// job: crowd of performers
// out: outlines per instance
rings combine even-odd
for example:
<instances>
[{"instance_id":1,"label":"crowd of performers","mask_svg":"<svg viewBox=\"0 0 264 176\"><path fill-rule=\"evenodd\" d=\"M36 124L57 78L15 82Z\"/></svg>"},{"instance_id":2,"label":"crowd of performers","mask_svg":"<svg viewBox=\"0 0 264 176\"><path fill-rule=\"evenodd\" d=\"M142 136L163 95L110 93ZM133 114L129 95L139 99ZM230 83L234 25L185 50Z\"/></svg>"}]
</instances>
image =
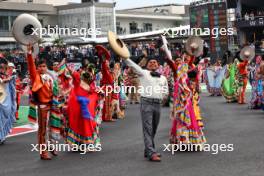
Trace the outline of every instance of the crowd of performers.
<instances>
[{"instance_id":1,"label":"crowd of performers","mask_svg":"<svg viewBox=\"0 0 264 176\"><path fill-rule=\"evenodd\" d=\"M125 117L125 110L128 96L130 100L130 104L136 104L141 103L141 110L145 148L144 156L151 161L160 161L161 155L155 150L154 139L158 126L161 114L160 111L162 104L169 104L171 111L172 127L170 131L170 142L174 144L185 143L204 144L206 141L203 131L203 125L199 105L199 95L200 89L198 68L193 64L195 57L186 54L177 56L170 58L165 57L163 66L160 65L158 60L154 57L144 57L138 65L129 59L124 59L114 63L110 63L110 52L100 45L95 47L99 60L99 65L85 63L78 71L68 66L65 59L59 62L54 62L52 71L48 70L45 59L35 57L30 46L28 46L27 53L27 60L30 79L30 87L31 91L30 98L29 120L34 123L38 123L38 144L47 144L47 142L56 143L62 136L67 144L87 144L100 145L99 129L102 121L111 122ZM0 104L0 135L1 142L3 142L10 131L16 118L17 109L17 98L16 93L19 93L21 88L16 87L16 81L15 74L11 71L15 69L3 58L1 58L1 84L2 92L6 94L5 98ZM159 86L164 89L164 93L153 93L150 95L142 93L139 94L137 90L140 85L144 87L151 86ZM105 91L110 86L133 86L137 88L127 95L123 88L119 93ZM45 151L40 154L41 159L48 160L52 159L48 151ZM126 66L124 70L121 69L121 62L125 62ZM55 150L50 153L56 157L57 153ZM98 91L99 86L104 91Z\"/></svg>"},{"instance_id":2,"label":"crowd of performers","mask_svg":"<svg viewBox=\"0 0 264 176\"><path fill-rule=\"evenodd\" d=\"M213 65L209 65L209 63L205 62L204 76L207 87L208 92L213 96L224 96L224 97L228 103L236 102L239 104L244 104L249 103L249 108L254 109L264 109L263 106L264 99L263 88L264 63L264 59L261 55L257 55L251 60L245 57L243 58L234 58L234 60L229 63L225 65L221 65L221 60L219 60ZM246 103L246 91L248 85L251 85L251 92L250 101Z\"/></svg>"},{"instance_id":3,"label":"crowd of performers","mask_svg":"<svg viewBox=\"0 0 264 176\"><path fill-rule=\"evenodd\" d=\"M139 64L128 58L123 58L110 63L111 54L106 48L100 45L95 46L98 59L98 64L84 63L80 69L76 70L68 65L66 59L53 63L53 71L48 70L45 59L37 57L32 50L31 44L27 48L27 60L30 79L30 101L29 120L33 123L38 123L38 144L56 143L62 137L66 143L72 145L90 144L97 145L101 144L99 132L102 121L107 122L113 122L117 119L124 119L128 96L131 104L140 104L140 110L142 118L143 134L145 147L144 156L151 161L161 161L161 154L156 151L154 141L160 119L162 105L170 105L170 116L171 120L170 139L170 144L197 144L202 145L206 143L206 138L203 131L204 127L199 105L202 79L206 80L209 92L213 95L224 95L228 102L237 101L241 104L245 103L245 92L248 78L249 74L252 86L252 99L250 103L252 108L262 108L262 72L261 68L262 60L261 56L256 58L256 63L248 75L248 60L240 61L236 60L222 68L220 60L215 65L209 66L209 62L205 60L202 64L194 64L197 57L184 53L172 56L168 55L163 58L163 65L154 57L145 56ZM0 140L2 144L11 130L16 119L21 88L21 84L16 79L14 65L1 58L0 63ZM139 86L146 87L153 87L158 86L164 92L148 94L136 91ZM41 159L46 160L52 159L51 155L57 156L58 151L54 150L50 152L44 150L40 155ZM137 88L128 95L125 90L124 86L133 86ZM109 86L113 88L119 87L119 92L108 92ZM123 70L122 64L127 65ZM204 73L202 68L206 68Z\"/></svg>"}]
</instances>

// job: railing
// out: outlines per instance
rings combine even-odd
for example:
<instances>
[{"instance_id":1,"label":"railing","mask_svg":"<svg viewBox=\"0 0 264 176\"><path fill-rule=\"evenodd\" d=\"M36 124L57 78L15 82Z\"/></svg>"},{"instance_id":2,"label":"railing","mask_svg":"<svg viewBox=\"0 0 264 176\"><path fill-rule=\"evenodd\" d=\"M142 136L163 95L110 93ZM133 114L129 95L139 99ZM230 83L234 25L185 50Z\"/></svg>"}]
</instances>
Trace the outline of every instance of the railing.
<instances>
[{"instance_id":1,"label":"railing","mask_svg":"<svg viewBox=\"0 0 264 176\"><path fill-rule=\"evenodd\" d=\"M236 23L238 27L255 27L264 26L264 16L253 16L255 17L244 18L246 17L241 18L237 18Z\"/></svg>"},{"instance_id":2,"label":"railing","mask_svg":"<svg viewBox=\"0 0 264 176\"><path fill-rule=\"evenodd\" d=\"M242 17L236 17L237 21L249 21L261 19L264 19L264 15L260 15L262 16L254 16L250 17L252 16L244 17L246 16Z\"/></svg>"}]
</instances>

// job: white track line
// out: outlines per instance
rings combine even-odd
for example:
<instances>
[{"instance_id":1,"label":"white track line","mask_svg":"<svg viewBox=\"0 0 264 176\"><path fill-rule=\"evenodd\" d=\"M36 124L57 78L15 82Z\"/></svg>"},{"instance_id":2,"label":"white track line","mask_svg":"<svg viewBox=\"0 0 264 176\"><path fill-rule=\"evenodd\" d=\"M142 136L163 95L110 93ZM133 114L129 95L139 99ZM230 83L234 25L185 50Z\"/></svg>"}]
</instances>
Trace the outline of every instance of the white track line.
<instances>
[{"instance_id":1,"label":"white track line","mask_svg":"<svg viewBox=\"0 0 264 176\"><path fill-rule=\"evenodd\" d=\"M24 132L19 133L6 136L8 137L6 138L13 137L23 135L35 132L38 130L38 126L36 125L26 124L28 125L18 126L13 128L13 129L20 128L24 128L31 129L31 130Z\"/></svg>"}]
</instances>

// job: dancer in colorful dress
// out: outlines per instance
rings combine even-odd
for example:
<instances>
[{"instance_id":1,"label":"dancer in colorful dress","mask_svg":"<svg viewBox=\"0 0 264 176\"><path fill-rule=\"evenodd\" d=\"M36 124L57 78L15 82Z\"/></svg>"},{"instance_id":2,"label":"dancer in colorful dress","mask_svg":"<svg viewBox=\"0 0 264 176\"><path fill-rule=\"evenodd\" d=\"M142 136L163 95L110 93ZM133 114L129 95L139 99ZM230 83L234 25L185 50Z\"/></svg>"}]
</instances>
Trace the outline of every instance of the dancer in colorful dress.
<instances>
[{"instance_id":1,"label":"dancer in colorful dress","mask_svg":"<svg viewBox=\"0 0 264 176\"><path fill-rule=\"evenodd\" d=\"M7 71L8 75L12 77L13 76L17 77L16 78L16 103L17 107L16 116L16 120L19 120L19 115L18 113L20 105L21 97L21 96L23 92L24 87L18 75L17 74L16 69L14 63L10 62L8 64Z\"/></svg>"},{"instance_id":2,"label":"dancer in colorful dress","mask_svg":"<svg viewBox=\"0 0 264 176\"><path fill-rule=\"evenodd\" d=\"M17 109L16 104L16 95L15 80L16 82L15 76L10 75L6 74L7 72L7 65L8 63L6 59L2 58L0 58L0 144L2 144L5 142L6 136L10 133L14 123L16 121L16 117L15 114Z\"/></svg>"},{"instance_id":3,"label":"dancer in colorful dress","mask_svg":"<svg viewBox=\"0 0 264 176\"><path fill-rule=\"evenodd\" d=\"M251 60L255 57L255 50L253 47L249 46L246 46L242 48L240 52L240 57L242 61L237 65L238 71L236 76L238 83L238 103L241 104L245 104L246 102L245 98L246 100L245 94L247 86L248 80L248 65Z\"/></svg>"},{"instance_id":4,"label":"dancer in colorful dress","mask_svg":"<svg viewBox=\"0 0 264 176\"><path fill-rule=\"evenodd\" d=\"M175 73L174 96L174 104L172 124L171 132L170 143L175 144L185 143L186 144L205 144L206 140L201 127L198 122L195 111L193 104L193 90L190 89L188 85L188 65L179 58L176 61L177 69Z\"/></svg>"},{"instance_id":5,"label":"dancer in colorful dress","mask_svg":"<svg viewBox=\"0 0 264 176\"><path fill-rule=\"evenodd\" d=\"M61 116L62 123L61 132L62 136L66 137L65 136L66 129L68 128L67 113L67 101L69 97L70 91L71 91L73 86L72 83L72 78L66 65L66 59L63 59L60 63L58 62L54 62L53 65L53 72L54 70L57 78L59 90L58 95L58 106Z\"/></svg>"},{"instance_id":6,"label":"dancer in colorful dress","mask_svg":"<svg viewBox=\"0 0 264 176\"><path fill-rule=\"evenodd\" d=\"M118 86L120 87L119 98L119 104L120 110L119 117L120 119L124 119L125 117L126 101L127 98L125 92L126 92L124 84L124 80L122 74L123 76L121 68L120 70L121 74L119 75L118 80Z\"/></svg>"},{"instance_id":7,"label":"dancer in colorful dress","mask_svg":"<svg viewBox=\"0 0 264 176\"><path fill-rule=\"evenodd\" d=\"M121 71L120 64L115 62L114 67L111 73L114 79L114 90L112 94L112 117L115 119L123 118L121 117L120 102L120 92L121 88L119 84L119 78L121 75Z\"/></svg>"},{"instance_id":8,"label":"dancer in colorful dress","mask_svg":"<svg viewBox=\"0 0 264 176\"><path fill-rule=\"evenodd\" d=\"M202 128L204 127L204 124L202 120L201 111L199 106L200 100L200 96L199 94L201 90L200 85L200 72L201 70L194 64L195 58L195 56L187 55L184 62L188 65L188 85L190 89L192 92L192 102L194 110L195 116L199 126Z\"/></svg>"},{"instance_id":9,"label":"dancer in colorful dress","mask_svg":"<svg viewBox=\"0 0 264 176\"><path fill-rule=\"evenodd\" d=\"M182 58L179 57L173 62L171 54L166 45L162 47L166 53L167 57L166 56L166 61L171 68L174 74L174 88L173 105L172 116L171 114L172 122L172 127L170 133L170 143L174 144L178 144L182 143L187 144L199 144L201 145L207 142L202 129L204 124L199 124L199 120L200 113L198 105L197 96L198 93L196 85L192 79L188 74L190 67L194 69L195 68L192 64L193 59L188 60L188 59L184 62ZM167 43L165 37L162 37L164 45ZM196 77L194 75L194 80Z\"/></svg>"},{"instance_id":10,"label":"dancer in colorful dress","mask_svg":"<svg viewBox=\"0 0 264 176\"><path fill-rule=\"evenodd\" d=\"M241 104L246 104L245 98L245 94L248 81L248 73L247 66L249 62L246 58L245 60L244 60L238 64L237 81L238 79L238 103Z\"/></svg>"},{"instance_id":11,"label":"dancer in colorful dress","mask_svg":"<svg viewBox=\"0 0 264 176\"><path fill-rule=\"evenodd\" d=\"M227 66L227 69L225 78L222 83L221 88L222 94L225 98L228 103L232 102L236 102L238 99L238 83L236 79L237 69L237 63L239 62L236 58L234 62L234 63L231 64Z\"/></svg>"},{"instance_id":12,"label":"dancer in colorful dress","mask_svg":"<svg viewBox=\"0 0 264 176\"><path fill-rule=\"evenodd\" d=\"M166 102L164 102L164 106L167 106L172 107L173 105L173 99L174 85L173 72L172 72L170 67L167 63L166 61L164 64L164 66L163 70L162 75L165 76L168 82L169 92L169 94Z\"/></svg>"},{"instance_id":13,"label":"dancer in colorful dress","mask_svg":"<svg viewBox=\"0 0 264 176\"><path fill-rule=\"evenodd\" d=\"M253 66L250 72L250 75L252 75L250 81L252 89L251 95L250 106L248 106L252 109L260 109L262 106L262 93L263 95L262 75L260 73L260 65L262 61L261 55L256 57L256 62L254 66L254 68Z\"/></svg>"},{"instance_id":14,"label":"dancer in colorful dress","mask_svg":"<svg viewBox=\"0 0 264 176\"><path fill-rule=\"evenodd\" d=\"M96 148L100 147L101 143L99 133L99 127L101 123L102 119L102 112L104 105L104 95L99 91L97 89L95 80L96 80L95 66L93 64L89 64L87 67L83 68L81 73L74 71L70 71L73 79L73 84L74 86L70 94L68 102L68 126L66 139L67 143L80 146L84 144L88 147L92 145ZM106 64L106 60L110 58L110 53L102 46L98 45L96 47L98 55L105 65ZM110 75L104 75L106 72L102 70L104 79L105 77ZM103 69L105 67L103 64Z\"/></svg>"},{"instance_id":15,"label":"dancer in colorful dress","mask_svg":"<svg viewBox=\"0 0 264 176\"><path fill-rule=\"evenodd\" d=\"M104 97L104 103L102 119L105 122L112 122L116 121L113 119L113 108L112 103L113 99L112 94L113 94L114 80L113 74L111 72L109 64L111 56L109 51L101 49L105 47L103 47L99 45L96 47L98 54L99 58L103 59L102 60L102 64L101 73L102 74L101 85L100 85L103 89L105 94Z\"/></svg>"},{"instance_id":16,"label":"dancer in colorful dress","mask_svg":"<svg viewBox=\"0 0 264 176\"><path fill-rule=\"evenodd\" d=\"M95 67L92 65L88 65L87 68L83 68L81 74L76 71L70 71L73 79L73 88L69 95L67 112L68 116L68 128L66 131L66 141L68 144L80 146L84 144L88 146L92 144L94 149L100 147L99 126L101 122L101 112L103 105L103 98L96 89L95 82Z\"/></svg>"},{"instance_id":17,"label":"dancer in colorful dress","mask_svg":"<svg viewBox=\"0 0 264 176\"><path fill-rule=\"evenodd\" d=\"M212 95L210 96L221 96L221 85L224 78L225 73L226 71L226 67L222 67L221 64L221 60L218 60L215 65L207 68L205 74L206 72L205 78L208 92Z\"/></svg>"}]
</instances>

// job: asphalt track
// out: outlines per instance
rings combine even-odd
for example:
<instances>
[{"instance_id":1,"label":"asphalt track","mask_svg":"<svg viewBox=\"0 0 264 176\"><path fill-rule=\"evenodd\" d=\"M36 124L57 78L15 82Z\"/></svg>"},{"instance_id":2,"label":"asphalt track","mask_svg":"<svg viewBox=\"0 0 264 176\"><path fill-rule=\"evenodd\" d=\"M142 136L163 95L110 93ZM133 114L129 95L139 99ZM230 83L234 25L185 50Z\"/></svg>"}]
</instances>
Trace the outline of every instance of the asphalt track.
<instances>
[{"instance_id":1,"label":"asphalt track","mask_svg":"<svg viewBox=\"0 0 264 176\"><path fill-rule=\"evenodd\" d=\"M102 148L102 152L82 154L71 152L60 152L59 156L50 161L43 161L39 159L39 155L35 152L31 152L31 144L36 144L36 135L35 133L9 138L5 145L0 146L0 176L263 176L264 174L264 111L258 110L248 110L247 105L229 104L225 103L224 97L209 97L208 94L203 93L201 97L201 105L205 126L205 133L209 144L234 144L234 151L230 152L220 152L214 155L213 152L177 152L173 155L169 151L164 152L163 144L168 144L170 124L170 120L168 116L169 108L163 108L160 126L156 138L156 145L158 149L162 154L162 163L156 163L148 162L143 156L143 145L141 119L139 113L139 105L129 105L126 118L113 123L104 123L101 130Z\"/></svg>"}]
</instances>

